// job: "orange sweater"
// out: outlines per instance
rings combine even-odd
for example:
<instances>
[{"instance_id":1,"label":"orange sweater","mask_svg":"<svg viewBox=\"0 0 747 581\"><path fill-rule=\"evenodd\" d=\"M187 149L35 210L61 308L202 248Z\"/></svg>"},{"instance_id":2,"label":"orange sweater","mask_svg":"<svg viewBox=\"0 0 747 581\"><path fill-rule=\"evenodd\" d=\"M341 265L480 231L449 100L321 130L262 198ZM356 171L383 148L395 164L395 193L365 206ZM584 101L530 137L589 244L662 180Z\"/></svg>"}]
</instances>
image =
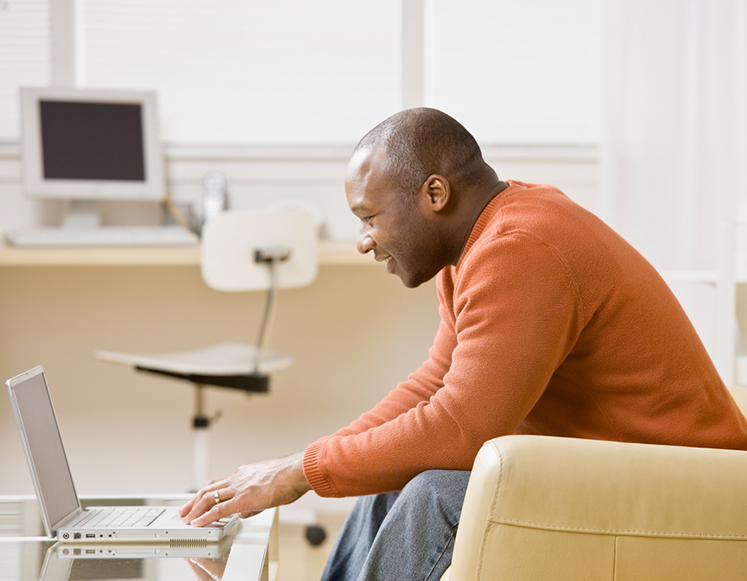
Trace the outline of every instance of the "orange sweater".
<instances>
[{"instance_id":1,"label":"orange sweater","mask_svg":"<svg viewBox=\"0 0 747 581\"><path fill-rule=\"evenodd\" d=\"M653 267L615 232L553 187L513 182L485 208L476 223L458 264L439 273L438 288L442 321L427 362L371 410L346 428L307 447L303 469L313 489L322 496L362 495L401 489L413 476L427 469L470 469L478 449L488 439L517 432L606 440L747 449L747 423L731 398L683 309Z\"/></svg>"}]
</instances>

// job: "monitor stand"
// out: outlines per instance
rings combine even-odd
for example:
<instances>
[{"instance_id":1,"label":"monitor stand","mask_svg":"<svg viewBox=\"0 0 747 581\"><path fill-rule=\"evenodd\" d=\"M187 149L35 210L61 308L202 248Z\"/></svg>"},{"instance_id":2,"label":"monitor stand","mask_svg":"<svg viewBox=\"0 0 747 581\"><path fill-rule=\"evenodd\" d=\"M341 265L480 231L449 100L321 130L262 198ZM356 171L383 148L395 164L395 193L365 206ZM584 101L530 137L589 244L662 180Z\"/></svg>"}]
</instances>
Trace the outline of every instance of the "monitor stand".
<instances>
[{"instance_id":1,"label":"monitor stand","mask_svg":"<svg viewBox=\"0 0 747 581\"><path fill-rule=\"evenodd\" d=\"M69 200L60 228L80 229L97 228L101 227L103 214L102 202L93 200Z\"/></svg>"},{"instance_id":2,"label":"monitor stand","mask_svg":"<svg viewBox=\"0 0 747 581\"><path fill-rule=\"evenodd\" d=\"M200 241L194 232L176 225L170 226L102 226L103 218L103 204L99 201L70 200L60 227L34 229L18 232L6 233L6 237L10 243L16 246L42 247L71 246L168 246L196 245Z\"/></svg>"}]
</instances>

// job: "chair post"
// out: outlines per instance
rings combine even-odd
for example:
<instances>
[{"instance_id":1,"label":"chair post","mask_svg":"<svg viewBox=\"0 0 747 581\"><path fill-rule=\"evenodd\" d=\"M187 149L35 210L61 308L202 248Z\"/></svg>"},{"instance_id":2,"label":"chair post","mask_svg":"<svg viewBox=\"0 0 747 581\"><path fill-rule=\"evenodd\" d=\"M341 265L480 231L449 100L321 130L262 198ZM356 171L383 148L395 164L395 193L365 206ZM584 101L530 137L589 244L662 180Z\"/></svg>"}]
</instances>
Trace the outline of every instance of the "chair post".
<instances>
[{"instance_id":1,"label":"chair post","mask_svg":"<svg viewBox=\"0 0 747 581\"><path fill-rule=\"evenodd\" d=\"M278 248L266 248L255 250L255 262L264 264L268 267L269 283L267 293L267 298L257 343L257 348L256 357L254 365L254 374L259 374L262 354L267 347L268 342L276 308L278 290L277 285L276 267L278 263L285 261L291 256L291 249L286 247L280 247Z\"/></svg>"},{"instance_id":2,"label":"chair post","mask_svg":"<svg viewBox=\"0 0 747 581\"><path fill-rule=\"evenodd\" d=\"M202 384L195 384L196 389L195 396L195 414L193 418L193 484L194 492L199 490L207 483L208 467L209 443L208 438L209 434L208 430L212 422L220 416L220 411L212 418L208 417L204 410L204 391L206 386Z\"/></svg>"}]
</instances>

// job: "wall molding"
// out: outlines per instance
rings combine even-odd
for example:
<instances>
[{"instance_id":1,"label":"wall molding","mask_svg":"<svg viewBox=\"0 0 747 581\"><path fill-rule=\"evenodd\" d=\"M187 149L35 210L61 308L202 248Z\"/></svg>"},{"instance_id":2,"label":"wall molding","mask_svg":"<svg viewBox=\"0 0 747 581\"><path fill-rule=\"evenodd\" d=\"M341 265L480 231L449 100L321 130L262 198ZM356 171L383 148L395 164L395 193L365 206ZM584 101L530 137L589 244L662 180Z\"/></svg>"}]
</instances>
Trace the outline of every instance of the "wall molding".
<instances>
[{"instance_id":1,"label":"wall molding","mask_svg":"<svg viewBox=\"0 0 747 581\"><path fill-rule=\"evenodd\" d=\"M325 218L324 235L332 240L349 240L357 236L357 222L351 218L344 196L343 181L353 144L266 145L254 144L181 144L165 143L164 150L166 165L167 187L173 200L184 208L193 208L199 213L203 176L209 171L221 171L227 178L230 207L246 208L277 204L295 203L312 208ZM495 144L483 147L484 158L498 173L501 178L556 185L581 204L594 212L599 210L598 148L592 145L517 145ZM22 194L20 146L16 143L0 143L0 230L54 224L61 212L61 202L30 199Z\"/></svg>"}]
</instances>

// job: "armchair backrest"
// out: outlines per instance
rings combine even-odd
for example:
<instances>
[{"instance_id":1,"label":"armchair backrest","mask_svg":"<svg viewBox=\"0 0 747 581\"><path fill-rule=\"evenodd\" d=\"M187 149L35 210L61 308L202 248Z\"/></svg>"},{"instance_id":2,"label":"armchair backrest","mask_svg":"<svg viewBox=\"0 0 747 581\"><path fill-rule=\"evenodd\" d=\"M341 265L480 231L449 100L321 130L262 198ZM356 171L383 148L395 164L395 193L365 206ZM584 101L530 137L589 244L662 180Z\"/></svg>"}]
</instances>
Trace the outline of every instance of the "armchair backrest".
<instances>
[{"instance_id":1,"label":"armchair backrest","mask_svg":"<svg viewBox=\"0 0 747 581\"><path fill-rule=\"evenodd\" d=\"M730 386L728 389L743 414L747 417L747 387L737 386Z\"/></svg>"}]
</instances>

